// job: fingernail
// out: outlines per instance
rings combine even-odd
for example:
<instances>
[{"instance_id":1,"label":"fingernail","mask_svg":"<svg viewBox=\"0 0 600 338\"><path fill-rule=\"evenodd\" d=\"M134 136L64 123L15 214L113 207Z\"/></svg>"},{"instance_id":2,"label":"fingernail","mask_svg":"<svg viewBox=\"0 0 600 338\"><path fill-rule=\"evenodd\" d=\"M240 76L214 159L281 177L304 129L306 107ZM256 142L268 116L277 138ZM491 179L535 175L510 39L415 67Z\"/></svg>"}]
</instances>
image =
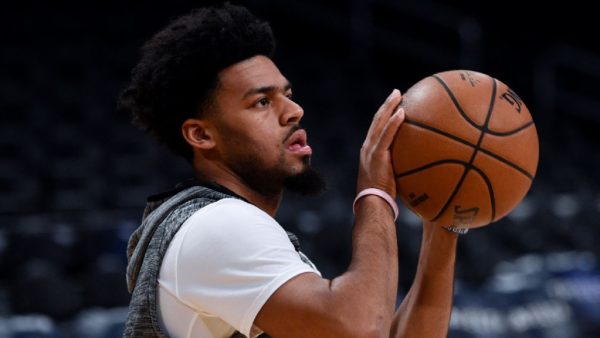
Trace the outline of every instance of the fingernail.
<instances>
[{"instance_id":1,"label":"fingernail","mask_svg":"<svg viewBox=\"0 0 600 338\"><path fill-rule=\"evenodd\" d=\"M405 112L403 108L402 107L398 107L396 111L396 115L397 114L400 116L404 116Z\"/></svg>"},{"instance_id":2,"label":"fingernail","mask_svg":"<svg viewBox=\"0 0 600 338\"><path fill-rule=\"evenodd\" d=\"M390 95L388 96L387 100L391 100L394 97L399 93L399 90L398 89L394 89Z\"/></svg>"}]
</instances>

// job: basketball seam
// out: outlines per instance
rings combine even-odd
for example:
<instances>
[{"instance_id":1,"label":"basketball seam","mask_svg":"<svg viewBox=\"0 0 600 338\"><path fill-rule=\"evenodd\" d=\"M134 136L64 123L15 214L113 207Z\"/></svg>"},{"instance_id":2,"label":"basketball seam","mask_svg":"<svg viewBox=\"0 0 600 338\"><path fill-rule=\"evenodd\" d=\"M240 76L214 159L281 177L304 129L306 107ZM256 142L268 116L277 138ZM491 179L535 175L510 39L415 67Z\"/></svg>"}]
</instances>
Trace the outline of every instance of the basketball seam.
<instances>
[{"instance_id":1,"label":"basketball seam","mask_svg":"<svg viewBox=\"0 0 600 338\"><path fill-rule=\"evenodd\" d=\"M436 216L431 220L434 222L446 211L449 205L460 189L465 178L472 166L472 164L480 147L486 132L488 130L488 126L495 103L495 98L496 94L497 86L496 80L492 78L492 93L488 110L484 124L481 129L481 133L477 144L474 150L470 160L467 166L465 166L463 174L450 197ZM438 79L443 84L446 89L447 87L443 81ZM488 186L488 190L493 187ZM489 193L493 194L493 189ZM448 95L452 95L450 91ZM461 114L465 114L461 110ZM490 220L493 221L493 218Z\"/></svg>"},{"instance_id":2,"label":"basketball seam","mask_svg":"<svg viewBox=\"0 0 600 338\"><path fill-rule=\"evenodd\" d=\"M446 210L451 202L458 192L469 170L470 165L467 163L464 168L463 173L457 184L455 188L446 202L435 217L431 220L431 222L435 222Z\"/></svg>"},{"instance_id":3,"label":"basketball seam","mask_svg":"<svg viewBox=\"0 0 600 338\"><path fill-rule=\"evenodd\" d=\"M511 131L505 132L496 132L489 130L488 129L487 133L495 136L510 136L515 134L529 127L535 123L532 121L529 122Z\"/></svg>"},{"instance_id":4,"label":"basketball seam","mask_svg":"<svg viewBox=\"0 0 600 338\"><path fill-rule=\"evenodd\" d=\"M451 90L442 78L437 75L432 75L442 86L452 101L455 107L466 121L478 130L482 132L483 127L476 124L464 111L460 105L458 101L454 95ZM488 129L487 133L497 136L507 136L515 134L528 127L534 124L533 120L532 120L513 130L505 132L496 132ZM492 78L494 87L496 85L496 79Z\"/></svg>"},{"instance_id":5,"label":"basketball seam","mask_svg":"<svg viewBox=\"0 0 600 338\"><path fill-rule=\"evenodd\" d=\"M405 119L404 123L416 126L430 131L441 135L451 139L468 146L475 148L477 146L470 142L448 133L428 125L409 119ZM495 158L495 159L508 165L520 172L531 180L533 180L533 175L524 169L504 158L484 148L478 149L485 154ZM402 175L405 173L401 173L395 176L397 177Z\"/></svg>"},{"instance_id":6,"label":"basketball seam","mask_svg":"<svg viewBox=\"0 0 600 338\"><path fill-rule=\"evenodd\" d=\"M463 110L458 101L448 86L443 79L442 79L437 75L433 75L433 76L442 86L452 101L454 105L465 120L477 129L481 131L482 127L476 124Z\"/></svg>"},{"instance_id":7,"label":"basketball seam","mask_svg":"<svg viewBox=\"0 0 600 338\"><path fill-rule=\"evenodd\" d=\"M442 160L433 162L414 169L395 175L396 179L411 175L420 171L425 170L438 165L447 163L460 164L464 166L468 166L468 163L464 161L458 160L448 159L450 160Z\"/></svg>"},{"instance_id":8,"label":"basketball seam","mask_svg":"<svg viewBox=\"0 0 600 338\"><path fill-rule=\"evenodd\" d=\"M454 135L443 131L428 125L415 121L411 119L405 118L405 121L402 123L410 124L419 127L423 129L426 129L438 134L445 136L458 142L472 147L476 146L470 142L458 137Z\"/></svg>"},{"instance_id":9,"label":"basketball seam","mask_svg":"<svg viewBox=\"0 0 600 338\"><path fill-rule=\"evenodd\" d=\"M486 184L487 185L490 196L491 209L492 217L491 216L492 221L494 221L496 212L495 209L495 197L493 189L491 182L487 176L482 170L477 167L473 165L471 168L472 169L480 175Z\"/></svg>"},{"instance_id":10,"label":"basketball seam","mask_svg":"<svg viewBox=\"0 0 600 338\"><path fill-rule=\"evenodd\" d=\"M488 190L490 195L490 199L492 214L492 219L496 218L495 217L495 198L491 183L489 179L481 169L474 165L469 165L469 163L464 161L450 159L452 160L442 160L433 162L409 171L395 175L396 179L400 178L414 174L423 170L429 169L436 166L444 164L458 164L464 167L468 167L478 173L482 178L488 187Z\"/></svg>"},{"instance_id":11,"label":"basketball seam","mask_svg":"<svg viewBox=\"0 0 600 338\"><path fill-rule=\"evenodd\" d=\"M480 148L480 151L485 154L496 159L497 160L507 165L520 172L531 180L535 177L524 169L509 161L503 158L496 154L489 151L484 148Z\"/></svg>"}]
</instances>

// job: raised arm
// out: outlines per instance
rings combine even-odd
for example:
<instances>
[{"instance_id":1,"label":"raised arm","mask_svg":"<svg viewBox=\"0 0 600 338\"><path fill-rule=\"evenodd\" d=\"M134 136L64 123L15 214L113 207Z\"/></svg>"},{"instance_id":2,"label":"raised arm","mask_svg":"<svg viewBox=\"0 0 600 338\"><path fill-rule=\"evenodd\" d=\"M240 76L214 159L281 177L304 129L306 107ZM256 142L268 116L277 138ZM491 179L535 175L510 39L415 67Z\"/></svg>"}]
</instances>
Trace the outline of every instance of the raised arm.
<instances>
[{"instance_id":1,"label":"raised arm","mask_svg":"<svg viewBox=\"0 0 600 338\"><path fill-rule=\"evenodd\" d=\"M435 224L423 222L423 234L418 265L416 275L411 288L395 314L390 337L406 338L413 337L441 338L447 336L453 296L453 285L457 240L458 235L450 232Z\"/></svg>"},{"instance_id":2,"label":"raised arm","mask_svg":"<svg viewBox=\"0 0 600 338\"><path fill-rule=\"evenodd\" d=\"M352 246L352 258L348 271L333 280L322 279L316 274L308 273L297 276L280 287L269 299L262 308L255 320L256 325L273 337L362 337L388 337L393 315L396 297L398 272L396 232L392 209L381 197L369 195L357 201ZM359 173L357 186L359 191L368 188L382 189L392 196L396 194L389 149L394 136L404 117L403 111L393 114L401 99L400 94L396 89L376 113L361 151Z\"/></svg>"}]
</instances>

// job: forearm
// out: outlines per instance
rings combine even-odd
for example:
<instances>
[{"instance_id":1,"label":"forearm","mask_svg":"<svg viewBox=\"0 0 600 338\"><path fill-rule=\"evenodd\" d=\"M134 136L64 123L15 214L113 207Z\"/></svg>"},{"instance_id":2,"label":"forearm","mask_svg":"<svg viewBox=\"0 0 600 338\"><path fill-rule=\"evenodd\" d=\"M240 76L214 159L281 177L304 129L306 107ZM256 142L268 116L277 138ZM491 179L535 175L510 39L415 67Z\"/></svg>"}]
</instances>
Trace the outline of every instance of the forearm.
<instances>
[{"instance_id":1,"label":"forearm","mask_svg":"<svg viewBox=\"0 0 600 338\"><path fill-rule=\"evenodd\" d=\"M350 314L349 323L353 325L368 325L373 330L380 332L388 332L391 323L394 310L397 290L398 263L397 258L397 246L395 225L390 207L377 196L366 196L360 200L357 205L355 226L353 232L353 247L352 260L347 272L331 281L331 291L340 301L340 306Z\"/></svg>"},{"instance_id":2,"label":"forearm","mask_svg":"<svg viewBox=\"0 0 600 338\"><path fill-rule=\"evenodd\" d=\"M456 255L457 235L449 232L436 225L424 223L422 243L416 275L413 284L394 317L390 337L426 337L431 338L446 337L451 313L453 293L454 268Z\"/></svg>"},{"instance_id":3,"label":"forearm","mask_svg":"<svg viewBox=\"0 0 600 338\"><path fill-rule=\"evenodd\" d=\"M310 273L302 274L285 283L269 298L255 319L255 324L274 337L314 337L327 338L342 337L379 338L388 336L393 315L397 290L398 270L396 232L393 212L386 200L374 195L366 195L355 202L355 213L356 217L352 243L352 258L348 271L331 281ZM357 191L361 192L371 188L387 193L391 197L396 196L395 182L391 159L390 148L396 132L404 119L403 110L399 109L394 113L400 102L401 96L399 90L394 90L375 115L361 149L357 185Z\"/></svg>"}]
</instances>

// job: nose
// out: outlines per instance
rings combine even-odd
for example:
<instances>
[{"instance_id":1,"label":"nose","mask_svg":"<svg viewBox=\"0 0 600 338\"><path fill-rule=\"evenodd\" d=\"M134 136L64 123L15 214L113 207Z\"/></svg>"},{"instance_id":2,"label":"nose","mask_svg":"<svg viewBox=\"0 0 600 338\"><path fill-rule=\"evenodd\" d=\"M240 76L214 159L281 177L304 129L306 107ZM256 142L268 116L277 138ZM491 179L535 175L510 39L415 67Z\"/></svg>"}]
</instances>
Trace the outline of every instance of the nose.
<instances>
[{"instance_id":1,"label":"nose","mask_svg":"<svg viewBox=\"0 0 600 338\"><path fill-rule=\"evenodd\" d=\"M281 125L298 124L303 116L304 112L302 107L298 104L292 100L286 97L283 112L280 117L280 121Z\"/></svg>"}]
</instances>

